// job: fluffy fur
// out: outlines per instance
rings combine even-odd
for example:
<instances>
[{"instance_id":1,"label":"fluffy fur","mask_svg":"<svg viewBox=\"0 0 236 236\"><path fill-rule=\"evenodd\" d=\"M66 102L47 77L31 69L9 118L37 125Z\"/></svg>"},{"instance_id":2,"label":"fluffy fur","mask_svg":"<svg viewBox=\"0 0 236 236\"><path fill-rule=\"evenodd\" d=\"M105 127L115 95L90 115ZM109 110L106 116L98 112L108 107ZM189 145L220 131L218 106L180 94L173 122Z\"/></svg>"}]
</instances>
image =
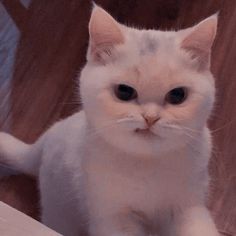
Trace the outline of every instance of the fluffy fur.
<instances>
[{"instance_id":1,"label":"fluffy fur","mask_svg":"<svg viewBox=\"0 0 236 236\"><path fill-rule=\"evenodd\" d=\"M151 30L139 30L119 24L109 14L96 5L93 10L89 25L90 38L86 64L80 78L81 97L83 104L83 111L55 124L33 145L26 144L5 133L0 133L0 160L23 172L38 176L41 194L42 222L66 236L88 235L93 236L174 236L218 236L217 231L212 219L204 205L208 182L207 166L211 151L211 138L206 123L211 112L214 101L214 80L209 69L211 47L216 33L217 16L212 16L194 27L184 30L167 32ZM138 96L136 101L125 102L115 98L114 89L115 84L126 84L136 89ZM181 86L188 88L188 96L185 102L179 105L172 105L165 102L165 96L172 89ZM146 116L150 119L158 119L150 128L149 132L135 132L147 128Z\"/></svg>"}]
</instances>

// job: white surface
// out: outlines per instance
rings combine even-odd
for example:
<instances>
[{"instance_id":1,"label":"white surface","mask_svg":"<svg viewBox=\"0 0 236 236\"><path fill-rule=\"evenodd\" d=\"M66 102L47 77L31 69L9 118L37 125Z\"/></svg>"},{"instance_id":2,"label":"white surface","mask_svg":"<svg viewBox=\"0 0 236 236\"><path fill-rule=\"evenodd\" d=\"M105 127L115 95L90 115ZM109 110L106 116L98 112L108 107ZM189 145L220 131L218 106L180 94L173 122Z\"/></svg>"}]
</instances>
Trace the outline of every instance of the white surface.
<instances>
[{"instance_id":1,"label":"white surface","mask_svg":"<svg viewBox=\"0 0 236 236\"><path fill-rule=\"evenodd\" d=\"M38 222L15 209L7 205L2 202L0 202L0 235L3 236L59 236L61 235L57 233Z\"/></svg>"}]
</instances>

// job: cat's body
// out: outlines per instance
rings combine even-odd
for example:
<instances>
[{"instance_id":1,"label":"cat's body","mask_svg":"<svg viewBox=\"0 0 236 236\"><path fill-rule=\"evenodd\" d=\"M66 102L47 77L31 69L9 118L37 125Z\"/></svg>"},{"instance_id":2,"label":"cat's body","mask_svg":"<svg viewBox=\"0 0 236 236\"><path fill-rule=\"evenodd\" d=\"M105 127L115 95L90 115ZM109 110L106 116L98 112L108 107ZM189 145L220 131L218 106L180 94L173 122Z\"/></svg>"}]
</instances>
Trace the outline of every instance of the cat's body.
<instances>
[{"instance_id":1,"label":"cat's body","mask_svg":"<svg viewBox=\"0 0 236 236\"><path fill-rule=\"evenodd\" d=\"M173 48L176 42L180 42L182 36L187 50L191 50L191 40L186 32L182 32L180 38L174 38L174 32L167 32L143 31L140 38L137 30L129 31L124 39L121 32L128 29L123 28L101 9L96 6L90 24L90 49L88 55L88 63L81 74L81 92L85 110L53 125L34 145L27 145L4 133L0 133L0 159L23 172L39 176L42 211L42 222L66 236L82 236L87 234L93 236L217 236L217 231L209 214L204 205L208 182L207 166L211 151L211 137L205 122L210 113L214 99L214 86L213 79L207 67L206 47L211 47L215 33L212 27L216 22L216 17L210 18L208 24L210 36L199 56L193 55L192 62L186 62L187 53L182 55L182 50ZM112 86L122 82L135 87L138 92L138 101L129 103L117 101L113 93ZM185 103L176 107L164 105L162 101L168 91L185 85L191 95ZM204 37L199 39L192 45L194 53L198 52ZM125 87L121 94L125 99L130 88ZM138 44L132 43L133 36L137 37ZM156 38L160 40L161 47L155 42ZM156 49L159 54L161 59L155 56ZM200 26L201 31L206 33L205 28ZM112 74L112 83L108 82ZM103 34L98 28L103 27ZM183 90L178 90L179 97ZM196 33L193 29L194 40ZM124 41L128 44L123 47ZM200 81L195 83L196 78Z\"/></svg>"}]
</instances>

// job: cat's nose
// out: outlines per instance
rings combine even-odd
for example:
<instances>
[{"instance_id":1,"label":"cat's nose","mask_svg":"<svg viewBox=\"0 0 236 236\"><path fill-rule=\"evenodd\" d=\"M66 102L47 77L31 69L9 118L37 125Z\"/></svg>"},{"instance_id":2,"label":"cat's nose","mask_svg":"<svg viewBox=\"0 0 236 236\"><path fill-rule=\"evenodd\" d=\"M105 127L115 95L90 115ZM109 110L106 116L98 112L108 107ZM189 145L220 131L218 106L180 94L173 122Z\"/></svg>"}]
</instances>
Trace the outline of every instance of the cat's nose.
<instances>
[{"instance_id":1,"label":"cat's nose","mask_svg":"<svg viewBox=\"0 0 236 236\"><path fill-rule=\"evenodd\" d=\"M150 127L156 123L160 118L161 117L153 116L143 115L144 118L148 126L149 127Z\"/></svg>"}]
</instances>

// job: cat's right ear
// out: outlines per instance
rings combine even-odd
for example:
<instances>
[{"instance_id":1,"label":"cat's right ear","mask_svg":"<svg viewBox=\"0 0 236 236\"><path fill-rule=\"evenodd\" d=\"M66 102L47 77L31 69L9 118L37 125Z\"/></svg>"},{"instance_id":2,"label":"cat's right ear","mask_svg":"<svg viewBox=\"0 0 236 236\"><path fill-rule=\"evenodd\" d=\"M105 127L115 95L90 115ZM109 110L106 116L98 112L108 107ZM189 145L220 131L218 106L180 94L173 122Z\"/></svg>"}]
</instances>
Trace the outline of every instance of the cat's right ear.
<instances>
[{"instance_id":1,"label":"cat's right ear","mask_svg":"<svg viewBox=\"0 0 236 236\"><path fill-rule=\"evenodd\" d=\"M216 35L218 19L218 14L216 14L210 17L209 17L201 22L197 25L191 28L184 30L180 31L181 39L181 48L188 52L191 57L195 62L196 65L199 70L205 70L210 68L210 61L211 49Z\"/></svg>"},{"instance_id":2,"label":"cat's right ear","mask_svg":"<svg viewBox=\"0 0 236 236\"><path fill-rule=\"evenodd\" d=\"M87 55L87 60L95 63L102 64L106 64L109 60L113 60L113 51L116 45L124 43L124 36L122 32L121 25L110 15L104 10L96 5L94 5L91 16L89 24L89 47Z\"/></svg>"}]
</instances>

